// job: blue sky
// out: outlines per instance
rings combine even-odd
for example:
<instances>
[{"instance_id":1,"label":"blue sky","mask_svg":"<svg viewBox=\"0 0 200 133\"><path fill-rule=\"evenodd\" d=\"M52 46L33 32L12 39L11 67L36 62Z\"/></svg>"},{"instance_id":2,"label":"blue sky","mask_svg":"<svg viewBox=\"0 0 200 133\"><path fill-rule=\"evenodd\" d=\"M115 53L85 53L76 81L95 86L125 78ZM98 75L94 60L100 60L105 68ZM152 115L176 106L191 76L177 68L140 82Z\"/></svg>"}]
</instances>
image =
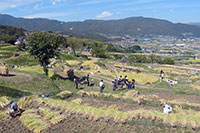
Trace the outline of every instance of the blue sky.
<instances>
[{"instance_id":1,"label":"blue sky","mask_svg":"<svg viewBox=\"0 0 200 133\"><path fill-rule=\"evenodd\" d=\"M177 23L178 22L186 23L191 22L200 22L200 0L0 0L0 14L7 14L12 15L16 17L35 18L43 18L56 19L62 21L80 21L88 19L103 19L101 20L119 19L129 17L140 16L157 18L164 19Z\"/></svg>"}]
</instances>

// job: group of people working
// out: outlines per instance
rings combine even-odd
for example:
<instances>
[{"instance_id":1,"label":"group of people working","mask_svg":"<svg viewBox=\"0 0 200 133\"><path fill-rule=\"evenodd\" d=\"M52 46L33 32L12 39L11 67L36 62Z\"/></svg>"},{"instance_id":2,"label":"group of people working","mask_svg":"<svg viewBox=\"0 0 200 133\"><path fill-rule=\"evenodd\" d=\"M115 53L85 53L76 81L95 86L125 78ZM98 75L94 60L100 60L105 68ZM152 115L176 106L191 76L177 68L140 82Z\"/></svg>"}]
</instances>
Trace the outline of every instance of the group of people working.
<instances>
[{"instance_id":1,"label":"group of people working","mask_svg":"<svg viewBox=\"0 0 200 133\"><path fill-rule=\"evenodd\" d=\"M129 89L134 89L135 87L135 79L132 79L132 81L129 81L127 77L128 76L124 76L124 77L123 79L121 75L119 78L119 80L117 76L116 75L114 81L112 81L113 85L113 91L117 91L116 90L118 87L123 88L125 86ZM103 84L103 80L101 80L99 84L100 88L100 93L103 93L103 91L105 87L104 82Z\"/></svg>"},{"instance_id":2,"label":"group of people working","mask_svg":"<svg viewBox=\"0 0 200 133\"><path fill-rule=\"evenodd\" d=\"M126 77L125 75L123 79L121 75L119 78L118 78L116 75L114 81L112 81L113 85L113 91L117 91L116 90L118 87L123 88L125 86L129 89L134 89L135 87L135 79L132 79L132 81L129 81L127 77L127 74Z\"/></svg>"},{"instance_id":3,"label":"group of people working","mask_svg":"<svg viewBox=\"0 0 200 133\"><path fill-rule=\"evenodd\" d=\"M78 78L74 77L76 78L74 78L75 88L78 89L78 85L80 81L79 82ZM86 82L87 86L90 86L90 80L89 79L90 75L88 73L86 77Z\"/></svg>"},{"instance_id":4,"label":"group of people working","mask_svg":"<svg viewBox=\"0 0 200 133\"><path fill-rule=\"evenodd\" d=\"M135 79L132 79L132 81L129 81L127 77L128 76L124 76L124 78L122 78L122 76L119 77L119 79L116 75L114 81L112 81L113 85L113 91L117 91L115 90L119 87L122 88L124 88L124 86L128 88L129 89L134 89L135 87ZM100 91L102 94L105 87L103 80L102 79L99 83L100 89ZM90 76L88 73L86 77L86 82L87 86L90 86L90 82L89 78ZM79 82L77 78L74 78L75 88L78 89L78 84Z\"/></svg>"},{"instance_id":5,"label":"group of people working","mask_svg":"<svg viewBox=\"0 0 200 133\"><path fill-rule=\"evenodd\" d=\"M118 87L120 88L124 88L124 86L128 88L129 89L134 89L135 87L135 79L133 79L130 81L128 80L127 75L126 76L125 75L123 79L121 75L119 78L116 76L115 77L113 82L112 80L113 86L113 91L116 91ZM100 88L100 92L103 93L103 88L104 90L105 86L103 82L103 80L101 80L99 84ZM164 78L164 72L162 69L160 72L160 81L161 83ZM89 79L90 75L88 73L86 77L87 86L90 86L90 82ZM78 80L75 78L74 80L76 88L77 90L78 88Z\"/></svg>"}]
</instances>

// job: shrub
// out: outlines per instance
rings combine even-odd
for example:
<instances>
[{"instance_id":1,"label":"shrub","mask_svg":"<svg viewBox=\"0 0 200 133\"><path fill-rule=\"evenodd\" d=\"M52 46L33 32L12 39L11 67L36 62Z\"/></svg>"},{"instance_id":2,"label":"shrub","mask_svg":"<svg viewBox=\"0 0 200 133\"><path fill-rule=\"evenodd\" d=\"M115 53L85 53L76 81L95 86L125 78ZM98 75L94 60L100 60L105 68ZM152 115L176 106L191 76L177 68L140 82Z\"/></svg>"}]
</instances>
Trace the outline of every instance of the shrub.
<instances>
[{"instance_id":1,"label":"shrub","mask_svg":"<svg viewBox=\"0 0 200 133\"><path fill-rule=\"evenodd\" d=\"M127 58L131 61L129 62L136 63L151 63L151 59L147 56L143 55L131 55Z\"/></svg>"},{"instance_id":2,"label":"shrub","mask_svg":"<svg viewBox=\"0 0 200 133\"><path fill-rule=\"evenodd\" d=\"M75 55L78 57L84 58L82 59L87 59L88 60L89 59L87 55L79 54Z\"/></svg>"},{"instance_id":3,"label":"shrub","mask_svg":"<svg viewBox=\"0 0 200 133\"><path fill-rule=\"evenodd\" d=\"M162 64L166 64L173 65L175 64L174 60L170 58L165 58L162 62Z\"/></svg>"}]
</instances>

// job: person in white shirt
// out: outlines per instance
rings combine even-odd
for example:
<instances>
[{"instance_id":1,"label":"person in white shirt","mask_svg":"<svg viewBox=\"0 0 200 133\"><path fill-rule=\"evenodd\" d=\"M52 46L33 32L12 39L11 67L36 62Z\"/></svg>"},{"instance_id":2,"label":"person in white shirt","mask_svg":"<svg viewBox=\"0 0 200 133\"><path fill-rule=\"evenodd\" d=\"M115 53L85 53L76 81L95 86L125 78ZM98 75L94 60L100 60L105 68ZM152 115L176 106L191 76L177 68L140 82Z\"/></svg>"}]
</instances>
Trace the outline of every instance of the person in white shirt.
<instances>
[{"instance_id":1,"label":"person in white shirt","mask_svg":"<svg viewBox=\"0 0 200 133\"><path fill-rule=\"evenodd\" d=\"M162 69L160 72L160 81L161 83L164 78L164 71Z\"/></svg>"},{"instance_id":2,"label":"person in white shirt","mask_svg":"<svg viewBox=\"0 0 200 133\"><path fill-rule=\"evenodd\" d=\"M100 93L103 93L103 90L105 87L102 79L99 84L100 86Z\"/></svg>"},{"instance_id":3,"label":"person in white shirt","mask_svg":"<svg viewBox=\"0 0 200 133\"><path fill-rule=\"evenodd\" d=\"M172 112L172 107L170 107L170 106L166 104L163 109L163 113L168 114Z\"/></svg>"}]
</instances>

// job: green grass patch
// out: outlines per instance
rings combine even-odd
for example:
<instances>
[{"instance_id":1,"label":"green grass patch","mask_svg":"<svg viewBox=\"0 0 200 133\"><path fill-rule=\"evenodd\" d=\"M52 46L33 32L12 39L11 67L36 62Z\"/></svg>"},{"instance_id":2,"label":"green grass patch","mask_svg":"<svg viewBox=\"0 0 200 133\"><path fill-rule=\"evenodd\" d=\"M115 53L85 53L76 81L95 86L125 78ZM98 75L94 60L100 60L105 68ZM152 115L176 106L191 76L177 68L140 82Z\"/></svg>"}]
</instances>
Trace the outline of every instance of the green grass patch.
<instances>
[{"instance_id":1,"label":"green grass patch","mask_svg":"<svg viewBox=\"0 0 200 133\"><path fill-rule=\"evenodd\" d=\"M29 93L34 94L40 94L38 95L45 94L50 94L54 95L60 92L59 88L54 83L53 81L46 76L42 74L34 73L24 73L17 71L16 72L21 75L20 76L11 78L3 78L0 80L0 84L5 86L1 86L7 89L2 89L4 96L15 96L15 95L22 96L21 93L18 93L21 95L18 95L17 91L18 92L27 92L29 95ZM12 91L12 89L9 88L14 88L14 91Z\"/></svg>"},{"instance_id":2,"label":"green grass patch","mask_svg":"<svg viewBox=\"0 0 200 133\"><path fill-rule=\"evenodd\" d=\"M11 46L11 44L0 44L0 48L8 46Z\"/></svg>"},{"instance_id":3,"label":"green grass patch","mask_svg":"<svg viewBox=\"0 0 200 133\"><path fill-rule=\"evenodd\" d=\"M17 52L18 51L18 47L10 47L2 48L1 46L0 50L10 51L13 52Z\"/></svg>"},{"instance_id":4,"label":"green grass patch","mask_svg":"<svg viewBox=\"0 0 200 133\"><path fill-rule=\"evenodd\" d=\"M11 52L0 52L0 59L3 58L9 58L13 56L13 53Z\"/></svg>"},{"instance_id":5,"label":"green grass patch","mask_svg":"<svg viewBox=\"0 0 200 133\"><path fill-rule=\"evenodd\" d=\"M71 55L65 54L61 54L60 57L61 59L66 60L76 60L76 58Z\"/></svg>"},{"instance_id":6,"label":"green grass patch","mask_svg":"<svg viewBox=\"0 0 200 133\"><path fill-rule=\"evenodd\" d=\"M2 86L0 86L0 97L5 96L13 98L19 98L25 96L32 94L31 93L23 91L8 87Z\"/></svg>"},{"instance_id":7,"label":"green grass patch","mask_svg":"<svg viewBox=\"0 0 200 133\"><path fill-rule=\"evenodd\" d=\"M10 65L15 64L13 65L23 66L27 65L28 66L38 65L40 63L36 60L38 59L36 59L32 56L28 55L23 55L19 57L14 59L7 60L6 63Z\"/></svg>"}]
</instances>

